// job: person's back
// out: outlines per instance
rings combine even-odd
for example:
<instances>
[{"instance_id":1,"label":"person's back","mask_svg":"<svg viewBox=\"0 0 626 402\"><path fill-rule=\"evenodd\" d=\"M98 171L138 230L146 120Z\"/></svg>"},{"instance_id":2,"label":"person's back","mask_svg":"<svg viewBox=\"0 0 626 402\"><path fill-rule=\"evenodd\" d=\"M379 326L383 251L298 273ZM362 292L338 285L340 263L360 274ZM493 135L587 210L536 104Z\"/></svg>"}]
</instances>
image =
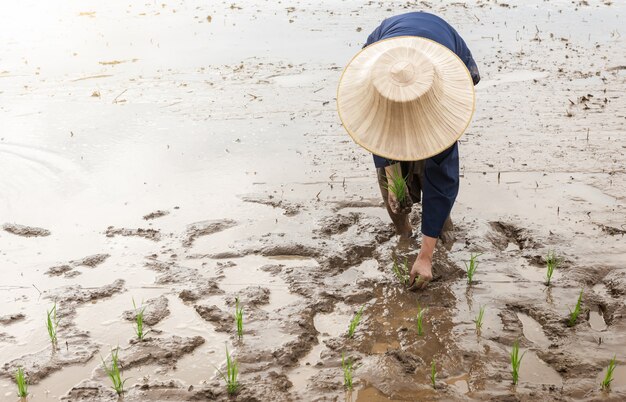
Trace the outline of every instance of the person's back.
<instances>
[{"instance_id":1,"label":"person's back","mask_svg":"<svg viewBox=\"0 0 626 402\"><path fill-rule=\"evenodd\" d=\"M391 17L386 19L370 34L364 47L381 40L401 36L416 36L426 38L434 41L446 47L456 54L463 62L470 72L475 85L479 82L480 78L476 64L473 59L472 55L465 42L454 28L444 20L436 15L424 12L411 12Z\"/></svg>"}]
</instances>

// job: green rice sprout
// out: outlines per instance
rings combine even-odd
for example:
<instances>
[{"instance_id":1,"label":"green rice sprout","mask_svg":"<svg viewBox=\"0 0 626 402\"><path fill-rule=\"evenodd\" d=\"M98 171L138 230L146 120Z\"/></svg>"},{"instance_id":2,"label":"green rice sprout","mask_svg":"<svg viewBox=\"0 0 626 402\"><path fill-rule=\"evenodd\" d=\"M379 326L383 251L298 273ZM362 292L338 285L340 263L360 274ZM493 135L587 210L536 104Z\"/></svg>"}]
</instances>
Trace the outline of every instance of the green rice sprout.
<instances>
[{"instance_id":1,"label":"green rice sprout","mask_svg":"<svg viewBox=\"0 0 626 402\"><path fill-rule=\"evenodd\" d=\"M549 250L547 255L546 258L547 267L546 280L546 286L549 286L555 269L557 268L560 261L556 254L553 250Z\"/></svg>"},{"instance_id":2,"label":"green rice sprout","mask_svg":"<svg viewBox=\"0 0 626 402\"><path fill-rule=\"evenodd\" d=\"M613 380L613 373L616 366L616 356L614 355L615 356L611 359L607 368L607 371L603 380L601 383L601 389L604 391L609 391Z\"/></svg>"},{"instance_id":3,"label":"green rice sprout","mask_svg":"<svg viewBox=\"0 0 626 402\"><path fill-rule=\"evenodd\" d=\"M59 320L57 316L57 306L55 302L51 310L47 310L47 314L46 325L49 337L54 349L57 345L57 331Z\"/></svg>"},{"instance_id":4,"label":"green rice sprout","mask_svg":"<svg viewBox=\"0 0 626 402\"><path fill-rule=\"evenodd\" d=\"M577 319L581 312L582 299L583 293L583 289L581 289L577 302L573 310L571 308L569 317L568 324L569 327L573 327L576 323Z\"/></svg>"},{"instance_id":5,"label":"green rice sprout","mask_svg":"<svg viewBox=\"0 0 626 402\"><path fill-rule=\"evenodd\" d=\"M240 299L236 298L236 307L235 316L237 331L238 338L241 340L243 337L243 307L239 307L239 300Z\"/></svg>"},{"instance_id":6,"label":"green rice sprout","mask_svg":"<svg viewBox=\"0 0 626 402\"><path fill-rule=\"evenodd\" d=\"M352 319L349 324L348 337L351 338L353 337L357 327L359 324L361 320L364 306L362 306Z\"/></svg>"},{"instance_id":7,"label":"green rice sprout","mask_svg":"<svg viewBox=\"0 0 626 402\"><path fill-rule=\"evenodd\" d=\"M112 383L112 387L118 395L122 395L124 392L124 385L127 379L122 379L118 355L119 353L119 347L111 350L111 364L109 367L101 356L102 364L103 368L107 375L110 379Z\"/></svg>"},{"instance_id":8,"label":"green rice sprout","mask_svg":"<svg viewBox=\"0 0 626 402\"><path fill-rule=\"evenodd\" d=\"M396 165L398 166L394 166L394 173L387 175L387 183L383 183L383 187L393 194L400 205L404 205L407 199L407 190L406 181L408 178L408 174L406 177L402 177L400 164Z\"/></svg>"},{"instance_id":9,"label":"green rice sprout","mask_svg":"<svg viewBox=\"0 0 626 402\"><path fill-rule=\"evenodd\" d=\"M145 335L144 328L144 314L146 307L142 307L141 309L138 309L133 298L133 306L136 313L135 320L135 332L139 340L143 340Z\"/></svg>"},{"instance_id":10,"label":"green rice sprout","mask_svg":"<svg viewBox=\"0 0 626 402\"><path fill-rule=\"evenodd\" d=\"M517 339L513 345L510 355L512 371L512 380L514 385L518 384L519 375L519 371L522 359L525 353L525 352L519 357L519 343Z\"/></svg>"},{"instance_id":11,"label":"green rice sprout","mask_svg":"<svg viewBox=\"0 0 626 402\"><path fill-rule=\"evenodd\" d=\"M28 396L28 386L26 378L24 373L23 368L19 367L17 370L15 377L16 382L18 390L17 392L17 396L21 398L24 398Z\"/></svg>"},{"instance_id":12,"label":"green rice sprout","mask_svg":"<svg viewBox=\"0 0 626 402\"><path fill-rule=\"evenodd\" d=\"M346 359L345 358L344 353L342 353L342 368L344 375L344 385L348 390L352 390L353 388L353 363L351 359L350 358Z\"/></svg>"},{"instance_id":13,"label":"green rice sprout","mask_svg":"<svg viewBox=\"0 0 626 402\"><path fill-rule=\"evenodd\" d=\"M409 279L408 259L406 257L405 260L403 264L398 264L397 260L394 259L393 268L392 266L393 272L394 274L401 284L406 285L404 286L408 285Z\"/></svg>"},{"instance_id":14,"label":"green rice sprout","mask_svg":"<svg viewBox=\"0 0 626 402\"><path fill-rule=\"evenodd\" d=\"M476 253L478 254L471 253L470 256L470 260L468 265L468 262L464 262L466 267L467 280L467 284L470 285L472 284L473 277L478 265L477 257L478 257L483 253Z\"/></svg>"},{"instance_id":15,"label":"green rice sprout","mask_svg":"<svg viewBox=\"0 0 626 402\"><path fill-rule=\"evenodd\" d=\"M478 314L475 320L474 321L477 333L480 334L481 329L482 329L483 320L485 311L485 306L480 306Z\"/></svg>"},{"instance_id":16,"label":"green rice sprout","mask_svg":"<svg viewBox=\"0 0 626 402\"><path fill-rule=\"evenodd\" d=\"M417 323L417 332L418 336L422 336L424 335L423 324L423 319L425 312L429 309L422 309L418 304Z\"/></svg>"},{"instance_id":17,"label":"green rice sprout","mask_svg":"<svg viewBox=\"0 0 626 402\"><path fill-rule=\"evenodd\" d=\"M218 369L217 370L219 374L226 383L227 392L230 396L236 394L239 389L240 385L238 381L238 374L239 374L237 361L230 356L226 345L226 373L225 373Z\"/></svg>"},{"instance_id":18,"label":"green rice sprout","mask_svg":"<svg viewBox=\"0 0 626 402\"><path fill-rule=\"evenodd\" d=\"M437 373L436 369L435 360L433 359L431 363L430 379L431 381L432 386L435 390L436 386L436 381Z\"/></svg>"}]
</instances>

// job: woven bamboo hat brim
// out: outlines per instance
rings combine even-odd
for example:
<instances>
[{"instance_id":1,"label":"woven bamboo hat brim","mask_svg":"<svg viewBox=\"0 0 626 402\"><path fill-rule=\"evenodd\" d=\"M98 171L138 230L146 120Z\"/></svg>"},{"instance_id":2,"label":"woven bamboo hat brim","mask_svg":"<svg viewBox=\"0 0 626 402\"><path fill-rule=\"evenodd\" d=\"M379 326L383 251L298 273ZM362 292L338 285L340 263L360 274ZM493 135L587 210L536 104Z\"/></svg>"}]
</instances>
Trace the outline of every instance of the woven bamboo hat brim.
<instances>
[{"instance_id":1,"label":"woven bamboo hat brim","mask_svg":"<svg viewBox=\"0 0 626 402\"><path fill-rule=\"evenodd\" d=\"M474 111L475 101L474 87L469 71L457 55L444 46L425 38L410 36L403 36L379 41L361 50L348 64L340 79L337 95L337 105L340 118L346 130L356 143L375 154L392 160L409 161L425 159L441 152L449 147L463 134L470 122Z\"/></svg>"}]
</instances>

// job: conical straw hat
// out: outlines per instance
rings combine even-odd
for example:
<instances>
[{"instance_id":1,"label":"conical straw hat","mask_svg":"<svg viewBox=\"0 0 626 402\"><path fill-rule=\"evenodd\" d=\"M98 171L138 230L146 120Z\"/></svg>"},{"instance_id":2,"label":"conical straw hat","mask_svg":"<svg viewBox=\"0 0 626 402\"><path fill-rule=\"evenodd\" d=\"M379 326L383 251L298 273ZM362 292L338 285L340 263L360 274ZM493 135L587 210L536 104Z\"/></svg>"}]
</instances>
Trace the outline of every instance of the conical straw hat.
<instances>
[{"instance_id":1,"label":"conical straw hat","mask_svg":"<svg viewBox=\"0 0 626 402\"><path fill-rule=\"evenodd\" d=\"M392 160L409 161L425 159L441 152L451 146L463 133L471 121L475 103L474 87L469 71L459 57L443 45L425 38L410 36L403 36L379 41L363 49L352 59L343 72L338 86L337 103L340 118L346 130L356 143L375 154Z\"/></svg>"}]
</instances>

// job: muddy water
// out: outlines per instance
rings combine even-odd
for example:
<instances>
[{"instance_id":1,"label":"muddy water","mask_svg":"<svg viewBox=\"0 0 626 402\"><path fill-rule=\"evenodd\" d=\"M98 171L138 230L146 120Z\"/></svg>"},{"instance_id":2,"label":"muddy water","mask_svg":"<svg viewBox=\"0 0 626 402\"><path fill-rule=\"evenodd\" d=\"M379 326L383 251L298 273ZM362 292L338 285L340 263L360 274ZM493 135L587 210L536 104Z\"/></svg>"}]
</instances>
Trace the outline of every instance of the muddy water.
<instances>
[{"instance_id":1,"label":"muddy water","mask_svg":"<svg viewBox=\"0 0 626 402\"><path fill-rule=\"evenodd\" d=\"M0 6L0 160L0 225L17 224L46 229L49 236L21 237L0 229L0 317L22 314L24 318L0 320L0 396L13 401L12 370L22 364L33 378L31 401L87 398L87 388L96 400L115 400L98 365L118 344L129 391L126 400L226 399L214 367L223 367L225 343L240 362L242 398L286 400L473 400L519 398L576 400L601 398L598 383L611 356L626 362L625 282L626 160L622 143L626 54L620 30L626 10L622 2L423 2L418 6L448 18L466 38L482 71L475 120L461 142L462 186L453 214L457 239L450 251L438 250L435 265L436 281L422 294L406 293L390 273L392 256L413 258L420 245L399 243L393 236L374 181L370 156L355 146L343 132L333 107L339 71L381 19L407 10L405 3L276 3L261 7L249 1L216 5L194 2L115 5L92 1L51 4L28 1ZM144 343L132 343L133 327L124 315L136 302L162 298L166 300ZM67 352L52 356L43 320L56 299L62 313L59 337ZM511 389L508 354L515 339L525 352L519 386ZM347 396L342 386L341 353L355 360L355 390ZM473 251L483 253L471 288L462 279L463 263ZM549 287L545 286L545 254L554 249L562 259ZM241 298L245 320L243 341L235 339L233 298ZM581 288L584 312L573 329L563 323ZM617 400L626 398L624 366L618 362L611 396ZM350 320L362 305L365 313L353 340L344 337ZM416 334L417 305L427 308L423 337ZM111 255L99 265L87 266L75 262L98 253ZM473 322L481 305L487 309L479 336ZM428 377L433 359L439 372L434 390ZM48 269L63 266L66 273L50 277Z\"/></svg>"}]
</instances>

